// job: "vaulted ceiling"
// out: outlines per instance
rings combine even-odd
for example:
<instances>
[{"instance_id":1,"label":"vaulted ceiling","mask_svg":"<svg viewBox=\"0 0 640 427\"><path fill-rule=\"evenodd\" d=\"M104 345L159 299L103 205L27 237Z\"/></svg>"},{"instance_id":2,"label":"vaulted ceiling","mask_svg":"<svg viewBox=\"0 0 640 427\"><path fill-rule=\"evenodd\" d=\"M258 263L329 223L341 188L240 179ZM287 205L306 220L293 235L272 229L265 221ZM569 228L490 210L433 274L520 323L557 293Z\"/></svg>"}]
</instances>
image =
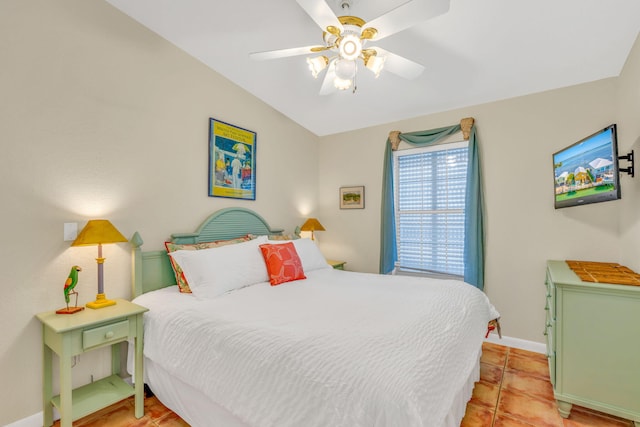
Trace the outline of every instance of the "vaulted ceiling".
<instances>
[{"instance_id":1,"label":"vaulted ceiling","mask_svg":"<svg viewBox=\"0 0 640 427\"><path fill-rule=\"evenodd\" d=\"M307 55L262 61L251 60L249 53L322 44L322 30L295 0L106 0L111 4L313 133L322 136L447 110L489 102L582 83L618 75L640 30L640 0L545 0L531 1L507 0L450 0L449 11L378 41L376 45L423 65L426 70L418 77L409 81L384 69L377 79L363 66L359 67L356 78L357 91L333 91L327 95L319 95L323 74L314 80L305 61ZM339 0L325 0L336 16L355 15L368 22L404 4L407 0L353 0L347 14L341 8ZM427 3L431 0L412 0Z\"/></svg>"}]
</instances>

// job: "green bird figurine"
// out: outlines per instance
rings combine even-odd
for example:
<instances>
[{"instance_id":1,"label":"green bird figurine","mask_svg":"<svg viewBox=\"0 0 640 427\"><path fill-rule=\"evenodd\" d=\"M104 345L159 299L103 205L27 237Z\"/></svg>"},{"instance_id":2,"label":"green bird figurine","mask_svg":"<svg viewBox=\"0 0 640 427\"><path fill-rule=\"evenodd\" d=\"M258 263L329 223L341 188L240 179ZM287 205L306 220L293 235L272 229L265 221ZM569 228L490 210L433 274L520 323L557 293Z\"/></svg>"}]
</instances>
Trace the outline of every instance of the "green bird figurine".
<instances>
[{"instance_id":1,"label":"green bird figurine","mask_svg":"<svg viewBox=\"0 0 640 427\"><path fill-rule=\"evenodd\" d=\"M64 288L64 294L67 307L67 310L69 310L70 295L75 293L76 297L75 305L77 305L78 292L74 290L74 289L78 281L78 272L82 271L81 267L74 265L71 269L70 273L65 283Z\"/></svg>"}]
</instances>

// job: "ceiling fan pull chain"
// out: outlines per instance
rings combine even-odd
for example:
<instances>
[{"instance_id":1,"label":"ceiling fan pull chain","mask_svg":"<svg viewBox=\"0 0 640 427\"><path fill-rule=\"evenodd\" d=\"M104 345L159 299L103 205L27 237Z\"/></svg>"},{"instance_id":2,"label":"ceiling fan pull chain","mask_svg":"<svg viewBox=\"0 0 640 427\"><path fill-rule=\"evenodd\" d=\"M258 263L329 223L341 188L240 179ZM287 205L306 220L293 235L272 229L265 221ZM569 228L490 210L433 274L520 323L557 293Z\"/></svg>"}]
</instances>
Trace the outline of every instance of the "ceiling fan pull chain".
<instances>
[{"instance_id":1,"label":"ceiling fan pull chain","mask_svg":"<svg viewBox=\"0 0 640 427\"><path fill-rule=\"evenodd\" d=\"M355 66L355 72L352 81L353 88L352 90L352 94L355 94L357 87L356 81L357 71L358 66L356 61Z\"/></svg>"}]
</instances>

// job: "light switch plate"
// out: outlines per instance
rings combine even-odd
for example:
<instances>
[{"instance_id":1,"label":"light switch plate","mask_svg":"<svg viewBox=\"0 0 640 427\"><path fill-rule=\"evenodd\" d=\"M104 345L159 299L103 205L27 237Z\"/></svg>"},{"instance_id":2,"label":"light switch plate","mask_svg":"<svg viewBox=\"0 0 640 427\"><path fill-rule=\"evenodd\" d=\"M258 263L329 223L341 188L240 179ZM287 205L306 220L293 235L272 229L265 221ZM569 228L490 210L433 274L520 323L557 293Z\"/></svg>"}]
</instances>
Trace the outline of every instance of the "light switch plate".
<instances>
[{"instance_id":1,"label":"light switch plate","mask_svg":"<svg viewBox=\"0 0 640 427\"><path fill-rule=\"evenodd\" d=\"M64 238L64 241L73 241L76 239L78 232L78 223L64 223L64 230L63 234Z\"/></svg>"}]
</instances>

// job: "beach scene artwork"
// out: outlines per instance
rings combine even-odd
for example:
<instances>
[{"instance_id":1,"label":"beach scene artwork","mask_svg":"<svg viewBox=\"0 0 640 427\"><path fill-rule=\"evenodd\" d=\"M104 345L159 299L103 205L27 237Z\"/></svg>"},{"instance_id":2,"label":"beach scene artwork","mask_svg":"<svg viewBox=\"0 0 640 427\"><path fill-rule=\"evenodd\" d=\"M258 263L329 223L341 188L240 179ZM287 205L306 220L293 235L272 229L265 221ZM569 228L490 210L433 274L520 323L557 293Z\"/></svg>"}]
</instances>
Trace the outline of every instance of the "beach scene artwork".
<instances>
[{"instance_id":1,"label":"beach scene artwork","mask_svg":"<svg viewBox=\"0 0 640 427\"><path fill-rule=\"evenodd\" d=\"M611 132L602 132L555 154L553 158L555 174L555 192L556 202L609 192L616 191L614 178L615 170L612 136Z\"/></svg>"}]
</instances>

